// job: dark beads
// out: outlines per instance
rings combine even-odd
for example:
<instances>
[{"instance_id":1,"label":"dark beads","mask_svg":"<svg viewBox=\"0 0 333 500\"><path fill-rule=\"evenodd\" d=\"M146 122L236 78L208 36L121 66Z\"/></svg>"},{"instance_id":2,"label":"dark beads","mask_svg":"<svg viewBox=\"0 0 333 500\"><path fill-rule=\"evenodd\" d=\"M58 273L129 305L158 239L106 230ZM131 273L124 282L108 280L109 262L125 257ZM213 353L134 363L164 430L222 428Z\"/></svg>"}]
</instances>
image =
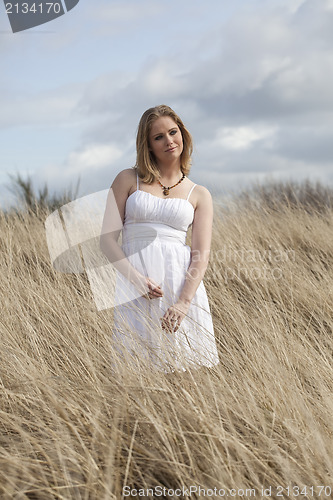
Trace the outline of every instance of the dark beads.
<instances>
[{"instance_id":1,"label":"dark beads","mask_svg":"<svg viewBox=\"0 0 333 500\"><path fill-rule=\"evenodd\" d=\"M181 179L174 185L170 187L163 186L158 179L158 182L163 189L163 194L166 196L170 195L169 194L169 190L173 188L179 184L185 177L185 176L184 172L183 175Z\"/></svg>"}]
</instances>

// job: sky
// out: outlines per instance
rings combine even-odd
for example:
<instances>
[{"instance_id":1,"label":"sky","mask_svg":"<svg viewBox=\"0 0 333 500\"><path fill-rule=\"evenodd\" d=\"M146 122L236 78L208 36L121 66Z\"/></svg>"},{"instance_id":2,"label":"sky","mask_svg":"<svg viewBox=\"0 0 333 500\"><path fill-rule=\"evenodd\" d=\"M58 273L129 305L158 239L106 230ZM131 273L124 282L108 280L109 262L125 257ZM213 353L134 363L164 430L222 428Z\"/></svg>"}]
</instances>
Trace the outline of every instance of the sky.
<instances>
[{"instance_id":1,"label":"sky","mask_svg":"<svg viewBox=\"0 0 333 500\"><path fill-rule=\"evenodd\" d=\"M318 180L327 185L333 184L333 159L333 0L172 0L165 2L158 0L80 0L76 7L64 15L42 26L17 33L12 33L3 2L0 3L0 205L5 207L12 202L9 174L30 177L36 190L47 184L51 192L72 188L80 181L79 197L108 188L119 171L135 165L135 134L140 117L147 108L159 104L171 105L194 137L193 165L189 177L196 183L204 185L215 195L245 188L255 182L270 180Z\"/></svg>"}]
</instances>

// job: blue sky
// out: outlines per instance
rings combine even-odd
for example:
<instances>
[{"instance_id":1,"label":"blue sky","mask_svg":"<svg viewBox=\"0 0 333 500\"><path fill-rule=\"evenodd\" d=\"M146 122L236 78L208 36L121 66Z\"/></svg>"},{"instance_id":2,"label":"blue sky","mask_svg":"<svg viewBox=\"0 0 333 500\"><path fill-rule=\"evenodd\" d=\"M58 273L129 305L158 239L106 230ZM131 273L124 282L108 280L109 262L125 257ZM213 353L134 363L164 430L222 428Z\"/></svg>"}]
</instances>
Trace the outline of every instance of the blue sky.
<instances>
[{"instance_id":1,"label":"blue sky","mask_svg":"<svg viewBox=\"0 0 333 500\"><path fill-rule=\"evenodd\" d=\"M195 149L190 177L194 182L206 185L213 193L228 192L268 177L281 180L309 178L332 184L333 66L333 0L210 0L206 2L191 0L162 2L158 0L115 1L110 0L80 0L79 4L64 16L37 28L13 34L2 2L0 8L0 191L2 207L10 202L8 173L31 177L36 188L47 182L50 188L58 191L75 185L80 176L80 196L109 187L117 172L135 164L135 136L137 124L144 110L156 104L169 104L181 117L194 137Z\"/></svg>"}]
</instances>

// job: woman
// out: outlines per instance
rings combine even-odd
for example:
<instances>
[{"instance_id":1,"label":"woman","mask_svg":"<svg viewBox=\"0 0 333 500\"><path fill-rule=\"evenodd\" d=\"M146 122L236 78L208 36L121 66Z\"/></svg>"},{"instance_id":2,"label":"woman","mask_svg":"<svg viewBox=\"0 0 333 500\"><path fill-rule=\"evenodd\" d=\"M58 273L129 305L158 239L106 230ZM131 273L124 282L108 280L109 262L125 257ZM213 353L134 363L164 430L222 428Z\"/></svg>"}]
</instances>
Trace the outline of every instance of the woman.
<instances>
[{"instance_id":1,"label":"woman","mask_svg":"<svg viewBox=\"0 0 333 500\"><path fill-rule=\"evenodd\" d=\"M117 269L116 302L114 313L114 337L118 351L131 362L142 361L164 371L186 370L191 367L218 365L218 357L207 296L202 280L208 264L211 240L213 209L211 195L205 187L194 184L188 177L192 148L192 139L181 120L169 106L161 105L148 109L141 118L137 134L137 157L136 166L122 171L116 176L109 193L103 224L100 248ZM192 224L192 248L185 244L187 229ZM117 243L122 224L122 247Z\"/></svg>"}]
</instances>

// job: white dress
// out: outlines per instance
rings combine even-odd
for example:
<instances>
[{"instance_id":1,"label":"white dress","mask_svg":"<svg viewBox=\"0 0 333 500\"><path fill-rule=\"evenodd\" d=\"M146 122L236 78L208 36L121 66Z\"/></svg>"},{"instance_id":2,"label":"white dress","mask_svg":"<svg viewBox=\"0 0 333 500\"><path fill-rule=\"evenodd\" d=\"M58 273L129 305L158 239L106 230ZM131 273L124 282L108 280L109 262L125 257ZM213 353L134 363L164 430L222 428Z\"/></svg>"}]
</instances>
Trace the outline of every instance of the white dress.
<instances>
[{"instance_id":1,"label":"white dress","mask_svg":"<svg viewBox=\"0 0 333 500\"><path fill-rule=\"evenodd\" d=\"M180 198L163 199L144 191L139 190L139 180L137 176L137 190L128 197L125 208L125 217L122 233L122 249L127 258L140 273L149 277L161 286L164 295L160 298L148 299L142 297L123 275L117 272L116 291L116 306L114 310L114 334L113 339L117 350L127 362L135 365L141 362L146 366L167 372L172 371L184 371L189 368L197 368L201 366L213 367L219 362L213 327L206 291L202 280L198 288L187 313L176 332L169 332L162 329L160 321L167 309L177 301L185 280L185 275L190 263L191 248L185 243L188 228L194 219L194 206L188 201L195 184L191 189L186 199Z\"/></svg>"}]
</instances>

